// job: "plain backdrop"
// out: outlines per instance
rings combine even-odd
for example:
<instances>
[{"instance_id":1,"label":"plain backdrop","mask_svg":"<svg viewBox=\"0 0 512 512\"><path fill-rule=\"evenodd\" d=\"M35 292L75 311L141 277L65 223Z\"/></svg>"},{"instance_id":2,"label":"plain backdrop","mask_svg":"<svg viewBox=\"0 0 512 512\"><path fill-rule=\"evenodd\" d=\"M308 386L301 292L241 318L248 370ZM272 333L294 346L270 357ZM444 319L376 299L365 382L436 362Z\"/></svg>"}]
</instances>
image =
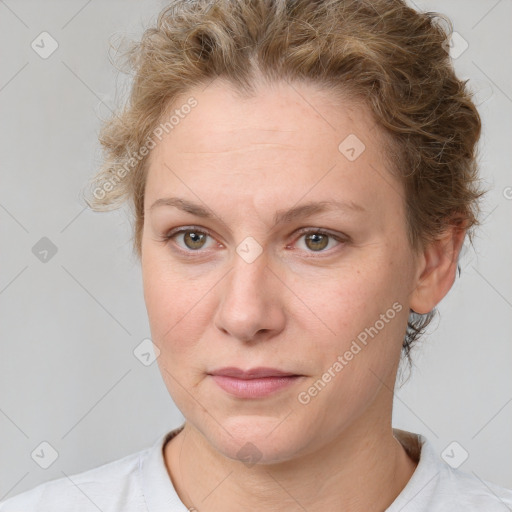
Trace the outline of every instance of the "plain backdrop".
<instances>
[{"instance_id":1,"label":"plain backdrop","mask_svg":"<svg viewBox=\"0 0 512 512\"><path fill-rule=\"evenodd\" d=\"M143 297L140 267L130 248L131 223L126 211L95 213L86 208L79 194L101 161L97 137L101 119L108 117L128 84L109 61L109 39L116 34L137 38L165 4L161 0L98 1L74 0L49 1L1 0L0 5L0 34L2 53L0 68L1 155L0 222L1 229L0 272L1 344L0 371L0 501L49 480L89 469L145 448L165 432L181 424L183 418L168 395L156 363L145 367L132 352L150 333ZM457 31L468 46L453 62L460 77L469 79L483 120L480 160L482 174L490 190L484 203L484 222L475 241L476 250L465 247L461 276L439 306L440 315L414 354L415 365L411 379L395 393L394 423L396 427L426 435L440 453L455 440L469 455L460 469L507 487L512 487L512 342L512 208L511 139L512 99L511 42L512 2L508 0L417 1L414 5L423 10L444 12L451 18ZM59 46L49 57L43 59L31 44L45 31ZM59 456L47 470L42 468L33 454L47 447L48 442ZM41 262L41 248L48 251Z\"/></svg>"}]
</instances>

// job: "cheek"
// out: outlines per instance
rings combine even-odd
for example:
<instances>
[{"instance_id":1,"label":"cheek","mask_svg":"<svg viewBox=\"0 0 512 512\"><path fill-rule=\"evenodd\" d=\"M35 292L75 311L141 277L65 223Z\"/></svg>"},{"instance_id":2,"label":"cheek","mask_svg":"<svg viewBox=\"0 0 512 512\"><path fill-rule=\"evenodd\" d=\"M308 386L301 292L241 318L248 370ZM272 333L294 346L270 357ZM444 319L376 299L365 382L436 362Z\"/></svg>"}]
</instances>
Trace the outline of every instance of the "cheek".
<instances>
[{"instance_id":1,"label":"cheek","mask_svg":"<svg viewBox=\"0 0 512 512\"><path fill-rule=\"evenodd\" d=\"M206 302L200 298L206 293L177 272L169 270L169 262L159 266L157 258L143 268L144 294L153 343L157 346L160 352L157 362L163 380L170 395L177 406L185 414L190 414L195 402L190 400L190 394L200 381L203 370L198 367L198 362L202 361L202 354L199 349L203 330L202 321L207 316L204 311Z\"/></svg>"},{"instance_id":2,"label":"cheek","mask_svg":"<svg viewBox=\"0 0 512 512\"><path fill-rule=\"evenodd\" d=\"M203 358L198 351L205 332L211 324L214 313L212 299L212 289L219 277L204 275L200 276L194 275L178 264L173 265L169 258L161 250L148 248L142 265L145 302L153 341L160 351L159 361L175 374L180 373L187 368L192 371Z\"/></svg>"},{"instance_id":3,"label":"cheek","mask_svg":"<svg viewBox=\"0 0 512 512\"><path fill-rule=\"evenodd\" d=\"M355 263L345 265L335 270L331 269L315 275L313 279L296 279L292 286L299 298L295 315L304 330L312 332L313 325L318 325L320 342L326 346L333 345L337 349L341 349L360 333L378 322L377 327L382 330L382 321L386 324L386 332L403 308L404 310L405 286L400 281L396 266L390 258L380 258L361 258ZM386 317L381 321L381 315ZM299 314L299 309L304 314Z\"/></svg>"},{"instance_id":4,"label":"cheek","mask_svg":"<svg viewBox=\"0 0 512 512\"><path fill-rule=\"evenodd\" d=\"M387 280L378 281L370 278L372 274L366 274L363 278L347 280L342 290L338 287L332 286L317 306L322 306L322 317L336 334L317 335L312 346L310 359L317 362L316 372L300 390L301 394L296 398L299 404L318 414L328 411L336 416L337 420L343 422L358 416L373 400L384 385L393 388L393 371L398 363L406 324L407 313L403 303L396 299L397 294L389 288ZM334 426L335 422L328 420L329 425Z\"/></svg>"},{"instance_id":5,"label":"cheek","mask_svg":"<svg viewBox=\"0 0 512 512\"><path fill-rule=\"evenodd\" d=\"M391 259L382 257L372 263L368 260L350 268L346 267L329 279L321 280L322 285L315 294L303 295L304 302L309 303L321 319L322 324L316 319L311 323L311 314L301 320L300 328L310 333L317 331L311 325L319 325L311 350L311 360L316 361L316 375L300 390L304 393L297 398L300 404L313 404L314 410L320 410L324 407L339 407L354 414L360 411L369 403L385 382L388 386L393 387L392 371L399 360L408 314L405 301L404 284L396 277L397 265Z\"/></svg>"}]
</instances>

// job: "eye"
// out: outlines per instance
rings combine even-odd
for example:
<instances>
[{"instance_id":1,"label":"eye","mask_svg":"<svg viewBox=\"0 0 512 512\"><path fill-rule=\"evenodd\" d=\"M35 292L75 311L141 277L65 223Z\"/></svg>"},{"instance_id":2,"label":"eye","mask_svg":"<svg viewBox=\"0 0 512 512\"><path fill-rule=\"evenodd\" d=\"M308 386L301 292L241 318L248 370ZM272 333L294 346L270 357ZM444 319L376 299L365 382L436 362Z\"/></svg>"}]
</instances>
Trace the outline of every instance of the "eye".
<instances>
[{"instance_id":1,"label":"eye","mask_svg":"<svg viewBox=\"0 0 512 512\"><path fill-rule=\"evenodd\" d=\"M181 244L177 242L175 243L181 250L189 252L197 252L202 249L207 248L206 245L207 238L211 236L207 232L191 227L186 227L172 231L163 237L165 241L167 241L172 239L181 240Z\"/></svg>"},{"instance_id":2,"label":"eye","mask_svg":"<svg viewBox=\"0 0 512 512\"><path fill-rule=\"evenodd\" d=\"M313 229L309 228L301 231L301 237L297 240L304 240L304 244L306 252L328 252L333 245L331 242L337 242L338 244L345 242L341 237L320 229ZM331 246L328 250L324 250L329 246Z\"/></svg>"}]
</instances>

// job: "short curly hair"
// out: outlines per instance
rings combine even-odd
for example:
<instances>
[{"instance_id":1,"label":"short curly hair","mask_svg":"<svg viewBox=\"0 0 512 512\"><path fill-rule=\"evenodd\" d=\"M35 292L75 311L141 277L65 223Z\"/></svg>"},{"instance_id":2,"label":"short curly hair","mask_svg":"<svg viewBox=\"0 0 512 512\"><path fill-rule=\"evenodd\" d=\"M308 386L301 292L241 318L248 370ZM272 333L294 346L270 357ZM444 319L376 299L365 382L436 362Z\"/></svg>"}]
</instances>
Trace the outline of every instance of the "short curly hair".
<instances>
[{"instance_id":1,"label":"short curly hair","mask_svg":"<svg viewBox=\"0 0 512 512\"><path fill-rule=\"evenodd\" d=\"M162 10L154 26L147 28L139 41L130 43L121 55L134 75L129 100L123 108L103 124L99 138L104 151L103 167L91 181L86 203L95 211L117 208L127 201L133 209L135 220L133 242L139 258L144 217L144 194L148 155L163 127L172 128L168 120L169 106L194 86L206 84L217 78L226 79L248 97L255 92L256 77L263 76L267 81L310 82L332 93L361 100L369 107L382 132L390 141L387 153L394 173L403 184L409 239L413 249L418 250L437 237L450 225L462 226L471 242L473 227L478 224L479 199L486 192L481 190L476 159L481 120L466 84L456 77L448 52L453 27L449 19L439 13L415 11L400 0L175 0ZM423 316L411 310L401 353L411 362L410 351L413 344L424 332L436 312L436 308Z\"/></svg>"}]
</instances>

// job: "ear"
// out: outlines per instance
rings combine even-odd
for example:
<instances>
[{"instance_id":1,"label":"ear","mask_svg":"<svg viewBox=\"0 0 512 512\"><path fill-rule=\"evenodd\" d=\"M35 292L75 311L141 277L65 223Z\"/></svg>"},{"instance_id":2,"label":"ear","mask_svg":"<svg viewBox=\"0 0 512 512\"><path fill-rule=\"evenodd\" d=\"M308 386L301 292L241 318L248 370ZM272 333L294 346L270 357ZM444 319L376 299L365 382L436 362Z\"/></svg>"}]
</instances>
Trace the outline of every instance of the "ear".
<instances>
[{"instance_id":1,"label":"ear","mask_svg":"<svg viewBox=\"0 0 512 512\"><path fill-rule=\"evenodd\" d=\"M426 246L418 259L417 277L415 283L415 287L410 296L410 308L415 312L421 314L429 313L445 296L451 288L454 282L458 263L458 258L467 230L459 225L454 224L445 230L441 236Z\"/></svg>"}]
</instances>

